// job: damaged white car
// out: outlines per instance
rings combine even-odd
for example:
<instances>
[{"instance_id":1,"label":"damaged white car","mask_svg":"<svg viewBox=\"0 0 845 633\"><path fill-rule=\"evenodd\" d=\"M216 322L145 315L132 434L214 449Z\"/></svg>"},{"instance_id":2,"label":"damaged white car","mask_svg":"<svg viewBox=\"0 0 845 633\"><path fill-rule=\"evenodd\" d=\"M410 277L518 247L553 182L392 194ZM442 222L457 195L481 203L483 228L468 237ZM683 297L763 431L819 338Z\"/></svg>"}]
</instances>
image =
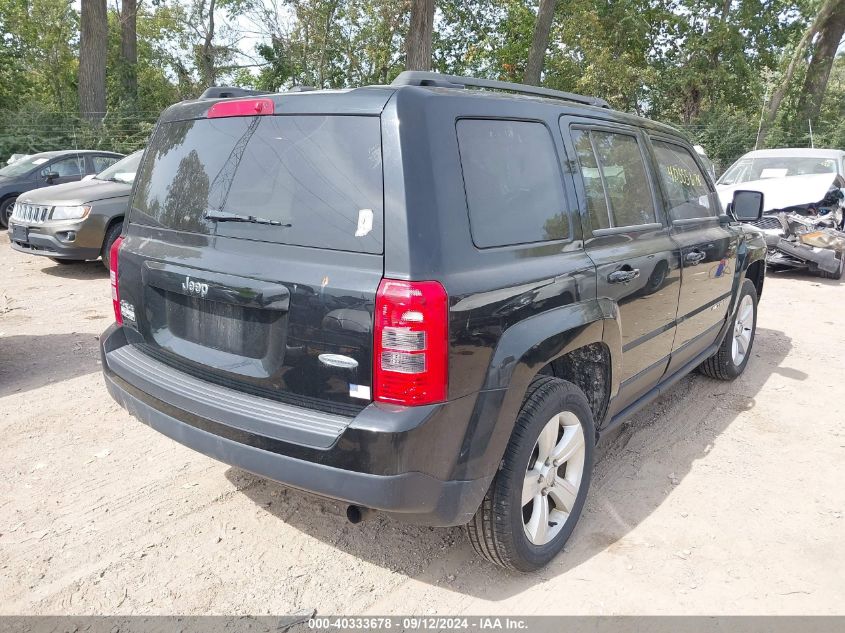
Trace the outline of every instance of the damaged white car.
<instances>
[{"instance_id":1,"label":"damaged white car","mask_svg":"<svg viewBox=\"0 0 845 633\"><path fill-rule=\"evenodd\" d=\"M728 205L737 190L761 191L764 195L764 217L752 224L765 234L768 247L767 262L772 268L809 270L831 279L841 279L845 274L845 225L842 220L845 209L845 152L836 150L792 149L754 151L745 155L726 171L716 184L723 205Z\"/></svg>"}]
</instances>

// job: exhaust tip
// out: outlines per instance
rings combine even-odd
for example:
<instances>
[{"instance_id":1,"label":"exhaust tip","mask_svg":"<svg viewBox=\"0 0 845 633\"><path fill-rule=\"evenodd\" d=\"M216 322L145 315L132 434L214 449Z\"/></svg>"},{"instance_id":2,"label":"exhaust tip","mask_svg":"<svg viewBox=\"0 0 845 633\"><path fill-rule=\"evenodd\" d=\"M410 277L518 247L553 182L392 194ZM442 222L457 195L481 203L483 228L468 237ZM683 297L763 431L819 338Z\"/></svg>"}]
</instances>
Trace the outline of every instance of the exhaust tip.
<instances>
[{"instance_id":1,"label":"exhaust tip","mask_svg":"<svg viewBox=\"0 0 845 633\"><path fill-rule=\"evenodd\" d=\"M348 521L352 524L356 524L360 523L364 518L367 510L356 505L349 505L346 510L346 514Z\"/></svg>"}]
</instances>

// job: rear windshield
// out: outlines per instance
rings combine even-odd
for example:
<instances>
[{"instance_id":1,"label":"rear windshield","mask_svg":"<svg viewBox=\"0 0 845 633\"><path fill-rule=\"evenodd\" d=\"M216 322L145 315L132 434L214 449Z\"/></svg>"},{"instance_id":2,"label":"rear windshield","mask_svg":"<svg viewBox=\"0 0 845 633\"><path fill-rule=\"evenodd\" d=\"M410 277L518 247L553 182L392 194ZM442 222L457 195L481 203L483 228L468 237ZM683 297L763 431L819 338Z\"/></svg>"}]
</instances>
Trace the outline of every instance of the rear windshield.
<instances>
[{"instance_id":1,"label":"rear windshield","mask_svg":"<svg viewBox=\"0 0 845 633\"><path fill-rule=\"evenodd\" d=\"M383 236L383 193L379 118L358 116L259 116L191 120L160 124L139 170L131 218L133 222L183 231L337 250L381 253ZM253 222L233 221L236 217L257 219ZM219 219L228 214L229 222Z\"/></svg>"}]
</instances>

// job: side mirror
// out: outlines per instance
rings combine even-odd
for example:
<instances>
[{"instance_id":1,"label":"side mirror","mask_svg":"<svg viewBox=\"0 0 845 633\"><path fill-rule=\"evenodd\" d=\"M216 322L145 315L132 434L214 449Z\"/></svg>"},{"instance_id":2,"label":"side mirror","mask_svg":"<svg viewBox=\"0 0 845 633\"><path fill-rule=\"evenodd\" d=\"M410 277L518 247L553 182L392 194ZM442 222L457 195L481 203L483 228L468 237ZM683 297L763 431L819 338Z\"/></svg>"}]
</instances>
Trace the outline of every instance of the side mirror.
<instances>
[{"instance_id":1,"label":"side mirror","mask_svg":"<svg viewBox=\"0 0 845 633\"><path fill-rule=\"evenodd\" d=\"M49 172L44 175L46 182L51 184L54 180L59 178L59 174L56 172Z\"/></svg>"},{"instance_id":2,"label":"side mirror","mask_svg":"<svg viewBox=\"0 0 845 633\"><path fill-rule=\"evenodd\" d=\"M764 193L756 191L738 190L734 192L733 201L730 206L730 211L736 219L741 222L754 222L760 219L763 215L764 203Z\"/></svg>"}]
</instances>

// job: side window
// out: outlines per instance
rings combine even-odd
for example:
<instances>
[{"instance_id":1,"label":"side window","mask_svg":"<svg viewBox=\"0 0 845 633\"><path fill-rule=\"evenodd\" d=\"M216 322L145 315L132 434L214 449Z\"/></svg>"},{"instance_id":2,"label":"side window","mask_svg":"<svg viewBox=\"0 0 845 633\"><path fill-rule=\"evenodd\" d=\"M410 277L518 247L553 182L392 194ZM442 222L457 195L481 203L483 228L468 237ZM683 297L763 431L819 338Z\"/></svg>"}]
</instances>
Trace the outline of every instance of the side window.
<instances>
[{"instance_id":1,"label":"side window","mask_svg":"<svg viewBox=\"0 0 845 633\"><path fill-rule=\"evenodd\" d=\"M93 168L93 173L99 173L117 162L120 159L110 156L106 156L96 155L91 157Z\"/></svg>"},{"instance_id":2,"label":"side window","mask_svg":"<svg viewBox=\"0 0 845 633\"><path fill-rule=\"evenodd\" d=\"M84 174L84 159L81 157L70 157L55 161L44 170L44 173L56 173L60 177L66 177L79 176Z\"/></svg>"},{"instance_id":3,"label":"side window","mask_svg":"<svg viewBox=\"0 0 845 633\"><path fill-rule=\"evenodd\" d=\"M603 131L574 129L572 133L579 159L587 195L587 202L594 229L652 224L658 222L644 161L637 138L629 134Z\"/></svg>"},{"instance_id":4,"label":"side window","mask_svg":"<svg viewBox=\"0 0 845 633\"><path fill-rule=\"evenodd\" d=\"M457 122L457 134L473 242L480 248L565 239L570 235L568 214L558 157L548 128L543 123L505 120L487 120L463 119Z\"/></svg>"},{"instance_id":5,"label":"side window","mask_svg":"<svg viewBox=\"0 0 845 633\"><path fill-rule=\"evenodd\" d=\"M684 148L674 144L653 140L653 144L661 182L665 192L670 220L677 220L719 216L720 208L714 193L709 188L704 175L691 154Z\"/></svg>"},{"instance_id":6,"label":"side window","mask_svg":"<svg viewBox=\"0 0 845 633\"><path fill-rule=\"evenodd\" d=\"M589 132L585 130L573 130L573 138L580 165L587 198L587 205L591 220L593 230L610 228L610 215L604 188L599 167L597 163Z\"/></svg>"}]
</instances>

